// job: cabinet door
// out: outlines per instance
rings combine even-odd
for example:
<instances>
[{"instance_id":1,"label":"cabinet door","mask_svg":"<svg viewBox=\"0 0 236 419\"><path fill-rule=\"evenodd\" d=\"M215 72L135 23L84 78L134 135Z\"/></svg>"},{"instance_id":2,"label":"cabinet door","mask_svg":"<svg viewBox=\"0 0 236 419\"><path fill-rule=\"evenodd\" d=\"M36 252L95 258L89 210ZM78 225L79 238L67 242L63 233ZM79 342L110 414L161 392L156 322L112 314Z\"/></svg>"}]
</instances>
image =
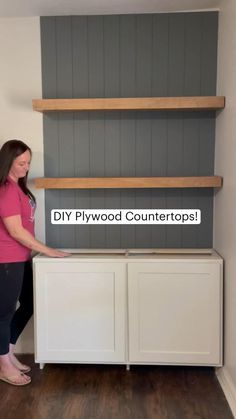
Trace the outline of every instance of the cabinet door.
<instances>
[{"instance_id":1,"label":"cabinet door","mask_svg":"<svg viewBox=\"0 0 236 419\"><path fill-rule=\"evenodd\" d=\"M60 259L59 263L51 262L39 263L35 262L34 267L35 320L36 362L125 362L125 343L126 331L125 327L126 313L125 305L126 301L126 273L125 264L119 263L63 263Z\"/></svg>"},{"instance_id":2,"label":"cabinet door","mask_svg":"<svg viewBox=\"0 0 236 419\"><path fill-rule=\"evenodd\" d=\"M129 334L129 362L176 364L221 365L222 359L222 265L218 263L160 262L158 263L129 263L128 268Z\"/></svg>"}]
</instances>

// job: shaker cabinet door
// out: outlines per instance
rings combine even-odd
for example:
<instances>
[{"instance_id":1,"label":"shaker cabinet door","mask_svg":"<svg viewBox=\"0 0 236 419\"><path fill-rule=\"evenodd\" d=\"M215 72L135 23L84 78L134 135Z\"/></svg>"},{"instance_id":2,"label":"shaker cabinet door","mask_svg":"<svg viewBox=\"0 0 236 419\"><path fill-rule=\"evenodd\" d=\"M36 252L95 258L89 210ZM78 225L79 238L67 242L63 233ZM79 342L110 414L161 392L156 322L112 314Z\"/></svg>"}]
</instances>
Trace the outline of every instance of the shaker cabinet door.
<instances>
[{"instance_id":1,"label":"shaker cabinet door","mask_svg":"<svg viewBox=\"0 0 236 419\"><path fill-rule=\"evenodd\" d=\"M125 362L125 347L126 329L125 325L126 315L126 271L125 264L119 263L63 263L36 263L34 267L35 322L36 362Z\"/></svg>"},{"instance_id":2,"label":"shaker cabinet door","mask_svg":"<svg viewBox=\"0 0 236 419\"><path fill-rule=\"evenodd\" d=\"M171 262L139 263L128 263L128 281L129 355L130 362L137 363L188 364L199 365L221 365L222 361L222 265L218 263Z\"/></svg>"}]
</instances>

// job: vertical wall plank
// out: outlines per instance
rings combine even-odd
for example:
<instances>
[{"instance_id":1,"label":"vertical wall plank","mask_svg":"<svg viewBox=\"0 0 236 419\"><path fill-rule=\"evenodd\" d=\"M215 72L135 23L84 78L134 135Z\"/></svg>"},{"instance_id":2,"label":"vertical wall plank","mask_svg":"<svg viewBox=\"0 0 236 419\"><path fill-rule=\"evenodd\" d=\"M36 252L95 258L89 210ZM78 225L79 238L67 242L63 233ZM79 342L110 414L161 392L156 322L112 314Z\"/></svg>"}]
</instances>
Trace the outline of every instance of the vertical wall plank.
<instances>
[{"instance_id":1,"label":"vertical wall plank","mask_svg":"<svg viewBox=\"0 0 236 419\"><path fill-rule=\"evenodd\" d=\"M107 16L104 20L104 91L105 97L120 97L120 74L119 70L120 62L119 48L120 38L120 23L119 16Z\"/></svg>"},{"instance_id":2,"label":"vertical wall plank","mask_svg":"<svg viewBox=\"0 0 236 419\"><path fill-rule=\"evenodd\" d=\"M42 81L43 79L42 88L43 98L56 98L57 92L57 68L56 45L56 19L53 17L46 17L40 20L41 38L41 43L42 47L41 51L42 73Z\"/></svg>"},{"instance_id":3,"label":"vertical wall plank","mask_svg":"<svg viewBox=\"0 0 236 419\"><path fill-rule=\"evenodd\" d=\"M152 96L168 96L168 70L169 50L169 14L160 14L158 15L153 15L153 30L152 53Z\"/></svg>"},{"instance_id":4,"label":"vertical wall plank","mask_svg":"<svg viewBox=\"0 0 236 419\"><path fill-rule=\"evenodd\" d=\"M185 18L185 44L184 65L185 69L184 74L184 95L191 96L199 95L201 87L201 57L202 21L202 13L189 13Z\"/></svg>"},{"instance_id":5,"label":"vertical wall plank","mask_svg":"<svg viewBox=\"0 0 236 419\"><path fill-rule=\"evenodd\" d=\"M60 204L58 191L54 190L46 190L45 193L45 212L46 212L45 216L46 238L46 243L50 246L57 248L64 246L64 245L60 240L60 230L57 225L51 224L51 210L54 209L60 209Z\"/></svg>"},{"instance_id":6,"label":"vertical wall plank","mask_svg":"<svg viewBox=\"0 0 236 419\"><path fill-rule=\"evenodd\" d=\"M167 170L167 116L165 112L155 112L152 116L152 123L151 127L152 131L151 162L151 176L166 176ZM166 225L153 225L151 229L151 239L152 247L165 247L166 241ZM156 209L166 209L166 191L163 189L150 191L151 197L151 208Z\"/></svg>"},{"instance_id":7,"label":"vertical wall plank","mask_svg":"<svg viewBox=\"0 0 236 419\"><path fill-rule=\"evenodd\" d=\"M51 116L46 115L43 117L44 133L44 161L45 175L53 177L59 177L59 155L58 132L58 114L50 115ZM46 234L46 242L57 247L59 246L60 238L60 230L51 224L51 217L50 219L51 210L56 208L60 208L60 197L58 191L51 191L45 190L45 210L46 214L45 218Z\"/></svg>"},{"instance_id":8,"label":"vertical wall plank","mask_svg":"<svg viewBox=\"0 0 236 419\"><path fill-rule=\"evenodd\" d=\"M60 177L75 177L74 166L74 156L73 117L72 113L68 113L59 116L59 137L58 135L59 143L59 171ZM76 247L75 238L75 230L73 225L65 225L60 227L60 241L65 248L72 247ZM61 209L70 209L75 207L75 190L60 190L59 193L59 201Z\"/></svg>"},{"instance_id":9,"label":"vertical wall plank","mask_svg":"<svg viewBox=\"0 0 236 419\"><path fill-rule=\"evenodd\" d=\"M214 155L215 133L215 121L213 117L212 112L207 112L202 115L200 128L199 151L199 171L205 176L214 174Z\"/></svg>"},{"instance_id":10,"label":"vertical wall plank","mask_svg":"<svg viewBox=\"0 0 236 419\"><path fill-rule=\"evenodd\" d=\"M168 137L167 141L168 147L167 151L168 155L167 160L167 176L179 176L182 172L183 160L183 156L182 152L183 148L183 122L182 113L172 115L168 116ZM178 225L166 225L166 238L168 247L181 247L181 238L182 226ZM172 189L168 189L166 192L166 204L168 209L175 209L182 208L182 190Z\"/></svg>"},{"instance_id":11,"label":"vertical wall plank","mask_svg":"<svg viewBox=\"0 0 236 419\"><path fill-rule=\"evenodd\" d=\"M184 91L184 95L201 95L201 57L202 27L202 13L189 13L185 20L185 68ZM200 156L199 149L201 118L204 113L189 112L184 115L183 152L183 175L187 176L188 175L197 176L201 174L200 165ZM197 233L200 225L187 225L182 227L182 247L197 247ZM188 209L199 209L198 192L193 189L187 189L182 191L182 207Z\"/></svg>"},{"instance_id":12,"label":"vertical wall plank","mask_svg":"<svg viewBox=\"0 0 236 419\"><path fill-rule=\"evenodd\" d=\"M105 134L104 132L105 140L105 176L112 177L120 176L120 117L116 113L112 112L110 113L106 113L105 122ZM107 246L115 248L120 246L120 242L121 226L115 226L109 225L105 227L106 229L106 236ZM105 190L105 208L111 208L116 209L120 208L121 203L120 196L120 190Z\"/></svg>"},{"instance_id":13,"label":"vertical wall plank","mask_svg":"<svg viewBox=\"0 0 236 419\"><path fill-rule=\"evenodd\" d=\"M89 81L89 97L104 97L105 93L104 66L104 18L101 16L88 16L88 49L89 61L88 65ZM104 176L105 171L104 167L105 163L104 114L103 112L94 112L93 115L89 114L89 132L90 154L90 176ZM101 226L91 225L90 230L90 243L91 247L105 247L106 237L105 227ZM91 198L90 199L91 208L104 208L105 204L104 194L104 190L93 190L90 194Z\"/></svg>"},{"instance_id":14,"label":"vertical wall plank","mask_svg":"<svg viewBox=\"0 0 236 419\"><path fill-rule=\"evenodd\" d=\"M197 230L197 247L212 247L213 224L213 216L212 218L213 211L213 191L210 189L202 189L198 195L198 206L201 210L202 216L202 221Z\"/></svg>"},{"instance_id":15,"label":"vertical wall plank","mask_svg":"<svg viewBox=\"0 0 236 419\"><path fill-rule=\"evenodd\" d=\"M136 96L152 96L152 60L153 56L152 52L153 48L153 22L152 15L138 15L136 18ZM136 124L136 155L135 153L136 167L135 172L137 176L146 176L150 173L152 149L151 126L151 112L142 112L137 115ZM148 245L151 241L151 236L152 226L144 225L142 226L136 227L135 244L136 247L148 247ZM135 208L151 208L151 195L150 190L135 190Z\"/></svg>"},{"instance_id":16,"label":"vertical wall plank","mask_svg":"<svg viewBox=\"0 0 236 419\"><path fill-rule=\"evenodd\" d=\"M88 18L85 16L73 16L72 19L72 55L73 53L72 62L72 67L73 97L78 98L84 98L88 97L89 87L89 82L88 75L89 77L88 68L89 59L88 52Z\"/></svg>"},{"instance_id":17,"label":"vertical wall plank","mask_svg":"<svg viewBox=\"0 0 236 419\"><path fill-rule=\"evenodd\" d=\"M136 16L132 15L124 15L120 17L120 93L121 97L135 97L136 91L136 47L137 49L136 40Z\"/></svg>"},{"instance_id":18,"label":"vertical wall plank","mask_svg":"<svg viewBox=\"0 0 236 419\"><path fill-rule=\"evenodd\" d=\"M120 41L120 21L119 16L108 16L104 21L104 71L105 97L120 97L120 51L119 47ZM104 135L105 141L105 176L120 176L120 112L105 112L105 131ZM120 242L121 226L106 225L105 227L106 235L106 247L111 248L120 248ZM109 208L113 209L120 208L120 190L105 190L105 208Z\"/></svg>"},{"instance_id":19,"label":"vertical wall plank","mask_svg":"<svg viewBox=\"0 0 236 419\"><path fill-rule=\"evenodd\" d=\"M72 16L72 52L73 56L72 61L73 85L73 97L85 98L89 95L88 62L88 18L85 16ZM75 112L73 117L74 123L74 172L76 177L90 177L90 155L89 132L89 116L88 112L79 113ZM90 225L79 225L74 227L75 229L75 235L76 247L81 247L90 248ZM86 190L75 190L75 208L80 209L85 209L90 208L90 191Z\"/></svg>"},{"instance_id":20,"label":"vertical wall plank","mask_svg":"<svg viewBox=\"0 0 236 419\"><path fill-rule=\"evenodd\" d=\"M199 140L200 128L199 126L200 116L196 113L191 112L186 114L184 118L183 159L183 165L182 172L184 176L197 176L202 173L199 169ZM197 231L200 225L185 225L182 229L182 247L197 247ZM198 209L198 191L191 189L184 189L182 192L182 207L186 209Z\"/></svg>"},{"instance_id":21,"label":"vertical wall plank","mask_svg":"<svg viewBox=\"0 0 236 419\"><path fill-rule=\"evenodd\" d=\"M179 96L183 95L184 88L185 66L184 68L185 48L185 14L178 13L174 13L169 15L169 50L168 69L167 67L168 75L168 96Z\"/></svg>"},{"instance_id":22,"label":"vertical wall plank","mask_svg":"<svg viewBox=\"0 0 236 419\"><path fill-rule=\"evenodd\" d=\"M57 97L64 98L73 98L73 93L72 60L72 32L71 17L56 17L56 45L57 67Z\"/></svg>"},{"instance_id":23,"label":"vertical wall plank","mask_svg":"<svg viewBox=\"0 0 236 419\"><path fill-rule=\"evenodd\" d=\"M57 97L73 97L73 69L72 65L73 61L72 50L72 26L71 17L56 17L56 47L57 69ZM67 113L60 113L58 117L58 138L59 160L59 176L74 176L74 149L73 126L73 115L71 112ZM59 225L60 235L60 241L63 245L65 247L75 246L75 231L73 225ZM58 191L60 208L64 209L69 208L74 208L75 204L75 191L71 191L61 190L63 191Z\"/></svg>"},{"instance_id":24,"label":"vertical wall plank","mask_svg":"<svg viewBox=\"0 0 236 419\"><path fill-rule=\"evenodd\" d=\"M197 237L199 226L200 225L186 225L182 227L182 246L185 248L193 247L194 248L198 247L198 242ZM196 191L193 189L187 189L182 191L182 205L183 209L200 209L199 206L199 202L197 194L196 196Z\"/></svg>"},{"instance_id":25,"label":"vertical wall plank","mask_svg":"<svg viewBox=\"0 0 236 419\"><path fill-rule=\"evenodd\" d=\"M202 57L201 64L201 95L214 95L216 90L217 51L218 22L218 13L207 12L202 14L202 33L201 56Z\"/></svg>"},{"instance_id":26,"label":"vertical wall plank","mask_svg":"<svg viewBox=\"0 0 236 419\"><path fill-rule=\"evenodd\" d=\"M136 16L130 15L120 16L120 93L121 97L135 97L136 93L136 51L137 47L136 34L136 28L137 24L136 20ZM135 176L136 131L136 112L129 111L127 112L121 112L120 134L121 140L121 153L120 157L121 167L120 172L121 176ZM135 247L135 226L128 225L126 226L121 226L121 247ZM126 190L121 190L121 208L134 209L135 207L135 191L131 189Z\"/></svg>"},{"instance_id":27,"label":"vertical wall plank","mask_svg":"<svg viewBox=\"0 0 236 419\"><path fill-rule=\"evenodd\" d=\"M169 14L169 45L168 76L168 96L179 96L183 95L184 91L185 63L185 14ZM171 113L168 114L168 145L167 172L168 176L176 176L180 173L183 162L182 152L183 148L183 112L177 114ZM168 247L181 247L181 237L182 227L178 225L174 226L166 226L166 238ZM182 191L168 190L166 193L166 202L167 208L182 208L182 198L181 200Z\"/></svg>"},{"instance_id":28,"label":"vertical wall plank","mask_svg":"<svg viewBox=\"0 0 236 419\"><path fill-rule=\"evenodd\" d=\"M136 125L136 165L136 171L135 169L136 176L144 177L149 175L152 161L152 155L151 118L150 120L151 112L142 112L137 120ZM136 247L148 247L148 245L151 241L152 229L154 227L147 225L136 227ZM136 198L136 208L145 208L150 209L152 206L151 195L151 191L147 189L147 190L135 190Z\"/></svg>"},{"instance_id":29,"label":"vertical wall plank","mask_svg":"<svg viewBox=\"0 0 236 419\"><path fill-rule=\"evenodd\" d=\"M153 15L153 31L152 54L152 96L168 96L168 74L169 50L169 15L166 14ZM168 148L167 135L168 129L167 120L167 113L163 112L152 112L152 155L151 170L152 176L166 176L167 172L167 152ZM166 225L153 225L151 231L151 247L166 247ZM151 190L152 204L152 209L166 209L166 190Z\"/></svg>"},{"instance_id":30,"label":"vertical wall plank","mask_svg":"<svg viewBox=\"0 0 236 419\"><path fill-rule=\"evenodd\" d=\"M135 112L128 112L128 114L123 113L120 130L121 134L121 168L120 172L121 176L125 176L129 177L135 176L135 151L136 147L135 138L136 134L135 117ZM121 247L135 247L135 226L128 225L126 226L121 226ZM135 191L131 189L126 190L121 190L121 208L131 209L135 209Z\"/></svg>"},{"instance_id":31,"label":"vertical wall plank","mask_svg":"<svg viewBox=\"0 0 236 419\"><path fill-rule=\"evenodd\" d=\"M104 18L101 16L89 16L88 19L88 69L87 68L89 79L89 97L104 97L105 93L104 84L105 83L104 78L104 29L103 22Z\"/></svg>"},{"instance_id":32,"label":"vertical wall plank","mask_svg":"<svg viewBox=\"0 0 236 419\"><path fill-rule=\"evenodd\" d=\"M105 138L104 116L103 112L101 113L96 113L97 116L93 115L93 119L89 116L89 126L90 130L89 134L90 138L90 177L101 177L105 175ZM105 243L106 235L105 228L102 226L91 225L90 229L90 233L91 247L106 247ZM92 190L90 204L91 202L91 208L100 209L104 208L105 206L104 190L98 190Z\"/></svg>"},{"instance_id":33,"label":"vertical wall plank","mask_svg":"<svg viewBox=\"0 0 236 419\"><path fill-rule=\"evenodd\" d=\"M153 34L153 21L151 15L137 15L136 20L136 96L151 96L152 84L152 66Z\"/></svg>"}]
</instances>

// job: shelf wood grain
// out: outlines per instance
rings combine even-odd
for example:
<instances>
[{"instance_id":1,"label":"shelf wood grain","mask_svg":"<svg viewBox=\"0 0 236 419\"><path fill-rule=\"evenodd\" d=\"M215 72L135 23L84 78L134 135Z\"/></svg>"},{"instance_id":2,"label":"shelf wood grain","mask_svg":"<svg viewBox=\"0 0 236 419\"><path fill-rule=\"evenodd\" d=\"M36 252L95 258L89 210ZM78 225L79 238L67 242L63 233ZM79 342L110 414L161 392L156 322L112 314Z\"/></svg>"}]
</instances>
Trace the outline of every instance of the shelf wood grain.
<instances>
[{"instance_id":1,"label":"shelf wood grain","mask_svg":"<svg viewBox=\"0 0 236 419\"><path fill-rule=\"evenodd\" d=\"M111 110L216 110L223 109L225 105L225 96L195 96L193 97L187 96L185 97L146 97L124 98L93 98L71 99L33 99L32 104L35 111L43 112L68 111L74 111Z\"/></svg>"},{"instance_id":2,"label":"shelf wood grain","mask_svg":"<svg viewBox=\"0 0 236 419\"><path fill-rule=\"evenodd\" d=\"M35 187L39 189L86 189L121 188L119 189L128 188L202 188L213 187L220 188L222 185L222 177L218 176L205 176L199 177L121 177L110 177L88 178L35 178Z\"/></svg>"}]
</instances>

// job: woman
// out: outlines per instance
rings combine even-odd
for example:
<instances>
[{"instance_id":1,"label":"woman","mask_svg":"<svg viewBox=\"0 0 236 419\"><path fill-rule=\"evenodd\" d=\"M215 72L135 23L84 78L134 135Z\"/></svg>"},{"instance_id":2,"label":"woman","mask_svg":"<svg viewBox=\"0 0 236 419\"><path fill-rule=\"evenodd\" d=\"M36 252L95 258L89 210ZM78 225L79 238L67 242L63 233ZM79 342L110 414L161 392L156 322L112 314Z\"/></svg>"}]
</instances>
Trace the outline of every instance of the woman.
<instances>
[{"instance_id":1,"label":"woman","mask_svg":"<svg viewBox=\"0 0 236 419\"><path fill-rule=\"evenodd\" d=\"M48 256L55 257L66 257L68 253L53 249L36 240L34 236L34 224L35 198L27 187L27 176L32 156L31 149L20 140L10 140L3 145L0 151L0 380L16 385L25 385L30 383L31 379L26 373L30 371L30 367L21 363L14 355L14 347L18 337L27 323L33 312L33 294L32 279L31 250L41 252ZM20 304L16 310L18 300Z\"/></svg>"}]
</instances>

